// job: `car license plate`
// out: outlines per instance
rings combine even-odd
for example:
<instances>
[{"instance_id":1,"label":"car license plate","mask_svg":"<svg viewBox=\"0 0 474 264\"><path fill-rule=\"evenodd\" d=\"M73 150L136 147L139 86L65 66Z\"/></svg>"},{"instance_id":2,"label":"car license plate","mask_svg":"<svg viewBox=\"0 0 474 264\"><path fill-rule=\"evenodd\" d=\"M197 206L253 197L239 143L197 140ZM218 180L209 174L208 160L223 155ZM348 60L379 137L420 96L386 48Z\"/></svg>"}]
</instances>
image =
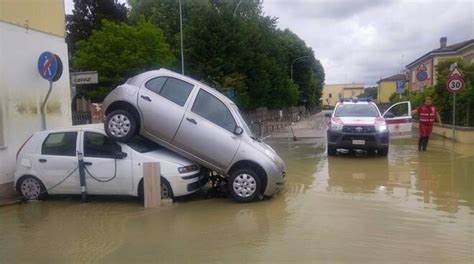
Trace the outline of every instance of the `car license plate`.
<instances>
[{"instance_id":1,"label":"car license plate","mask_svg":"<svg viewBox=\"0 0 474 264\"><path fill-rule=\"evenodd\" d=\"M352 140L352 144L355 145L365 145L365 140Z\"/></svg>"}]
</instances>

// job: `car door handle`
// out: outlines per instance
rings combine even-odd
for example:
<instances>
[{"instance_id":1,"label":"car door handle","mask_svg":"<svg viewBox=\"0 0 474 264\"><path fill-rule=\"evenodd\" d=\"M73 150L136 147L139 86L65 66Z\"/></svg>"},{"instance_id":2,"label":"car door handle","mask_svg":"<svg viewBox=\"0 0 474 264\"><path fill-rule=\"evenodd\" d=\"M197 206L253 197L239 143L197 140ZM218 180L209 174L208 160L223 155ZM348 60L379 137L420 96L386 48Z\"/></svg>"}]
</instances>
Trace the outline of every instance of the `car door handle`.
<instances>
[{"instance_id":1,"label":"car door handle","mask_svg":"<svg viewBox=\"0 0 474 264\"><path fill-rule=\"evenodd\" d=\"M47 161L47 159L39 159L39 162L42 163L46 163Z\"/></svg>"},{"instance_id":2,"label":"car door handle","mask_svg":"<svg viewBox=\"0 0 474 264\"><path fill-rule=\"evenodd\" d=\"M142 95L141 94L141 98L147 101L151 102L152 101L150 97Z\"/></svg>"},{"instance_id":3,"label":"car door handle","mask_svg":"<svg viewBox=\"0 0 474 264\"><path fill-rule=\"evenodd\" d=\"M197 123L195 119L190 118L186 118L186 120L196 125Z\"/></svg>"}]
</instances>

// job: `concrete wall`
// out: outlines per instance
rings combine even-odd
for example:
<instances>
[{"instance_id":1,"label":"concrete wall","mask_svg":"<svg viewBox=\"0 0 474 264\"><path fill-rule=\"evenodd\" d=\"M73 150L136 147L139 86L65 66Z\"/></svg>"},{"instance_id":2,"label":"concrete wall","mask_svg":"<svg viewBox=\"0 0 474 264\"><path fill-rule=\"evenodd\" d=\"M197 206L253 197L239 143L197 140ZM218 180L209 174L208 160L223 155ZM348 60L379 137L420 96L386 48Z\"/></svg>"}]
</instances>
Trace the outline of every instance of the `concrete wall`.
<instances>
[{"instance_id":1,"label":"concrete wall","mask_svg":"<svg viewBox=\"0 0 474 264\"><path fill-rule=\"evenodd\" d=\"M456 127L455 138L456 136L456 142L474 144L474 127ZM434 124L433 130L433 134L439 135L447 138L452 139L453 138L452 127L453 126L444 124L441 126L437 125L439 124ZM416 129L417 128L419 127L419 123L415 122L414 121L413 125Z\"/></svg>"},{"instance_id":2,"label":"concrete wall","mask_svg":"<svg viewBox=\"0 0 474 264\"><path fill-rule=\"evenodd\" d=\"M18 25L29 28L63 37L65 36L65 25L64 4L64 0L0 0L0 21L2 21Z\"/></svg>"},{"instance_id":3,"label":"concrete wall","mask_svg":"<svg viewBox=\"0 0 474 264\"><path fill-rule=\"evenodd\" d=\"M382 81L378 83L378 102L382 103L386 103L389 102L389 99L392 94L396 92L396 85L397 81Z\"/></svg>"},{"instance_id":4,"label":"concrete wall","mask_svg":"<svg viewBox=\"0 0 474 264\"><path fill-rule=\"evenodd\" d=\"M41 128L40 106L49 88L48 82L41 77L37 71L37 61L40 54L47 50L57 54L63 60L63 74L60 80L55 83L47 107L47 128L70 126L72 123L70 105L71 107L67 47L63 37L44 33L0 21L0 36L1 40L0 51L0 103L2 118L0 118L0 135L3 135L3 144L0 148L0 184L12 181L15 167L15 158L17 150L30 135Z\"/></svg>"}]
</instances>

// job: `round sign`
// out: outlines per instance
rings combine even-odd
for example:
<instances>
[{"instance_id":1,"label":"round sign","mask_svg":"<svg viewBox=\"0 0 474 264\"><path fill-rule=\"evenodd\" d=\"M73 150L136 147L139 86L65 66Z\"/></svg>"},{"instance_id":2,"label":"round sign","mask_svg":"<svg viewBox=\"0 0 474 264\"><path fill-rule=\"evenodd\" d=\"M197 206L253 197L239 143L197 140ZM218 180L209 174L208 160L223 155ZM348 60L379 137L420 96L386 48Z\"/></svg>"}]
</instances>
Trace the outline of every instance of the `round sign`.
<instances>
[{"instance_id":1,"label":"round sign","mask_svg":"<svg viewBox=\"0 0 474 264\"><path fill-rule=\"evenodd\" d=\"M464 87L464 80L461 76L457 75L450 77L448 80L446 88L451 93L457 93L461 92Z\"/></svg>"},{"instance_id":2,"label":"round sign","mask_svg":"<svg viewBox=\"0 0 474 264\"><path fill-rule=\"evenodd\" d=\"M37 65L38 71L42 78L52 82L56 81L60 78L62 74L63 66L60 57L55 54L47 51L45 52L44 52L39 56Z\"/></svg>"},{"instance_id":3,"label":"round sign","mask_svg":"<svg viewBox=\"0 0 474 264\"><path fill-rule=\"evenodd\" d=\"M416 74L416 76L417 80L421 82L426 80L428 76L428 75L426 71L418 71Z\"/></svg>"}]
</instances>

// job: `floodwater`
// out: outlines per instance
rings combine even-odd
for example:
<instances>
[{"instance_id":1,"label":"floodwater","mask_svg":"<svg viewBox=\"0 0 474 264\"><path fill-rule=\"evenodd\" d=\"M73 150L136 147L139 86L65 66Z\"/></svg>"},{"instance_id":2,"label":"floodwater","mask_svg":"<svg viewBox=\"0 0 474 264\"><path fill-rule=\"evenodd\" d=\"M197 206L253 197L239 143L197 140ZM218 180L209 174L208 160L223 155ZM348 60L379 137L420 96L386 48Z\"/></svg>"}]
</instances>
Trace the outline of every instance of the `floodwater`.
<instances>
[{"instance_id":1,"label":"floodwater","mask_svg":"<svg viewBox=\"0 0 474 264\"><path fill-rule=\"evenodd\" d=\"M26 262L43 263L97 262L102 263L170 263L224 262L237 263L253 262L398 263L474 263L474 146L458 144L439 138L432 138L427 152L417 152L415 139L393 140L388 158L358 154L349 154L327 157L325 153L325 138L313 140L293 142L275 141L271 143L287 163L287 184L281 193L271 199L249 204L239 204L225 198L203 200L198 196L180 200L162 209L144 209L136 200L111 197L93 198L88 204L81 204L78 198L59 198L0 207L0 263Z\"/></svg>"}]
</instances>

